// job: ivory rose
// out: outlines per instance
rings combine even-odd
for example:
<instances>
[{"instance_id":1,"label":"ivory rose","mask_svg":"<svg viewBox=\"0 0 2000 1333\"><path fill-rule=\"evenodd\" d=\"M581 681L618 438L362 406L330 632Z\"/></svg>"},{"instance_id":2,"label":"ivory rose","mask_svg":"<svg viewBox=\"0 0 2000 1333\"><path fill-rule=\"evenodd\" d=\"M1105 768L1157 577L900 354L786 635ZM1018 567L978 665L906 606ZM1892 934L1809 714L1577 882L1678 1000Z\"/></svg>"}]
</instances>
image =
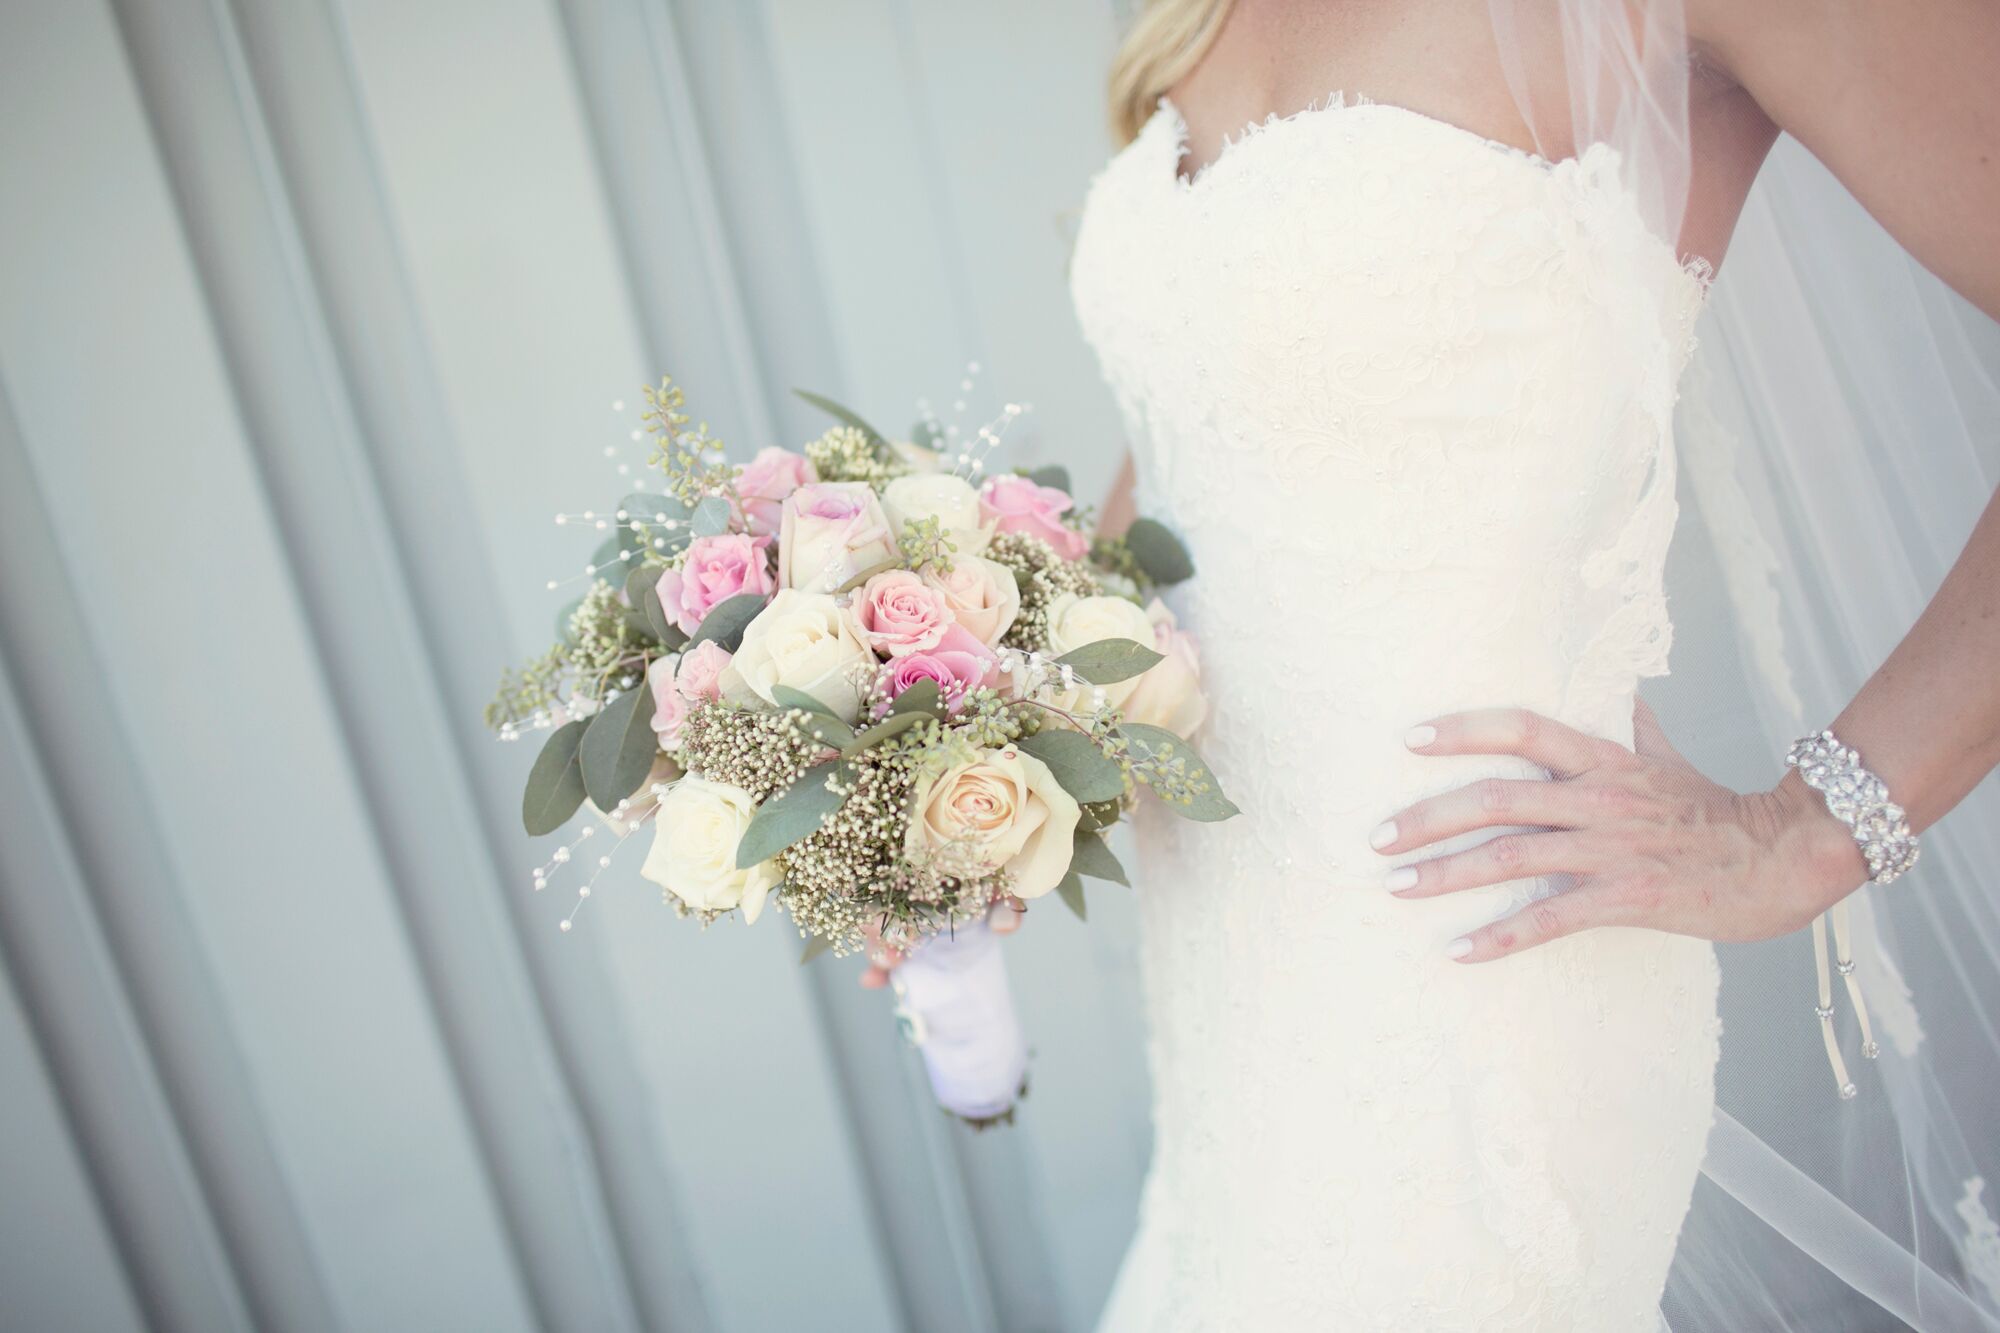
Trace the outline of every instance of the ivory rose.
<instances>
[{"instance_id":1,"label":"ivory rose","mask_svg":"<svg viewBox=\"0 0 2000 1333\"><path fill-rule=\"evenodd\" d=\"M1041 538L1064 560L1078 561L1088 553L1089 543L1085 535L1061 524L1061 516L1072 508L1071 496L1056 488L1042 486L1025 476L1010 474L992 477L981 491L982 512L1000 532L1022 532Z\"/></svg>"},{"instance_id":2,"label":"ivory rose","mask_svg":"<svg viewBox=\"0 0 2000 1333\"><path fill-rule=\"evenodd\" d=\"M936 682L949 711L957 712L969 690L992 684L998 675L999 658L993 651L961 626L949 626L936 647L895 657L887 667L886 692L892 700L921 680L928 679Z\"/></svg>"},{"instance_id":3,"label":"ivory rose","mask_svg":"<svg viewBox=\"0 0 2000 1333\"><path fill-rule=\"evenodd\" d=\"M680 567L664 570L657 584L657 594L667 617L684 633L692 635L712 608L733 597L744 594L767 595L778 587L767 568L766 551L767 539L732 533L693 538Z\"/></svg>"},{"instance_id":4,"label":"ivory rose","mask_svg":"<svg viewBox=\"0 0 2000 1333\"><path fill-rule=\"evenodd\" d=\"M957 623L990 647L997 645L1020 614L1020 591L1011 569L983 556L955 555L950 571L942 573L927 567L921 576L925 582L943 594L945 604Z\"/></svg>"},{"instance_id":5,"label":"ivory rose","mask_svg":"<svg viewBox=\"0 0 2000 1333\"><path fill-rule=\"evenodd\" d=\"M781 685L809 694L850 724L859 717L862 696L872 679L878 659L857 635L850 616L829 594L780 589L769 605L748 624L737 652L719 673L719 684L724 698L739 702L759 701L776 706L774 690Z\"/></svg>"},{"instance_id":6,"label":"ivory rose","mask_svg":"<svg viewBox=\"0 0 2000 1333\"><path fill-rule=\"evenodd\" d=\"M1107 639L1126 639L1151 647L1156 641L1155 627L1145 611L1127 599L1106 595L1080 596L1068 592L1053 599L1048 606L1048 657L1059 657L1089 643ZM1120 708L1137 688L1139 677L1101 686L1106 702Z\"/></svg>"},{"instance_id":7,"label":"ivory rose","mask_svg":"<svg viewBox=\"0 0 2000 1333\"><path fill-rule=\"evenodd\" d=\"M895 657L935 648L954 621L943 594L909 570L891 570L870 578L855 596L851 609L856 628L863 642L884 656Z\"/></svg>"},{"instance_id":8,"label":"ivory rose","mask_svg":"<svg viewBox=\"0 0 2000 1333\"><path fill-rule=\"evenodd\" d=\"M952 767L918 789L905 847L912 857L931 856L950 864L969 862L986 870L1006 870L1014 877L1014 893L1025 900L1045 895L1059 883L1069 867L1080 811L1076 801L1065 792L1042 761L1009 745Z\"/></svg>"},{"instance_id":9,"label":"ivory rose","mask_svg":"<svg viewBox=\"0 0 2000 1333\"><path fill-rule=\"evenodd\" d=\"M743 870L736 867L737 848L756 808L749 793L735 786L688 776L677 783L660 799L655 838L640 872L696 911L723 911L740 907L746 923L753 923L762 912L768 892L781 881L774 859Z\"/></svg>"},{"instance_id":10,"label":"ivory rose","mask_svg":"<svg viewBox=\"0 0 2000 1333\"><path fill-rule=\"evenodd\" d=\"M993 521L984 514L980 495L966 480L947 472L899 477L889 482L882 492L883 505L894 533L901 534L907 521L928 517L936 518L945 536L957 545L955 555L976 555L985 549L993 530Z\"/></svg>"},{"instance_id":11,"label":"ivory rose","mask_svg":"<svg viewBox=\"0 0 2000 1333\"><path fill-rule=\"evenodd\" d=\"M853 482L807 484L792 492L781 509L778 586L820 593L834 593L859 573L897 558L898 549L879 499L867 484Z\"/></svg>"},{"instance_id":12,"label":"ivory rose","mask_svg":"<svg viewBox=\"0 0 2000 1333\"><path fill-rule=\"evenodd\" d=\"M1155 631L1154 646L1165 658L1140 675L1121 708L1128 721L1158 726L1184 738L1191 738L1206 718L1208 705L1201 691L1197 639L1179 628L1172 612L1156 597L1146 610Z\"/></svg>"},{"instance_id":13,"label":"ivory rose","mask_svg":"<svg viewBox=\"0 0 2000 1333\"><path fill-rule=\"evenodd\" d=\"M799 486L817 482L818 476L812 463L803 456L776 446L766 446L739 470L736 483L745 522L754 535L775 535L779 530L782 504Z\"/></svg>"}]
</instances>

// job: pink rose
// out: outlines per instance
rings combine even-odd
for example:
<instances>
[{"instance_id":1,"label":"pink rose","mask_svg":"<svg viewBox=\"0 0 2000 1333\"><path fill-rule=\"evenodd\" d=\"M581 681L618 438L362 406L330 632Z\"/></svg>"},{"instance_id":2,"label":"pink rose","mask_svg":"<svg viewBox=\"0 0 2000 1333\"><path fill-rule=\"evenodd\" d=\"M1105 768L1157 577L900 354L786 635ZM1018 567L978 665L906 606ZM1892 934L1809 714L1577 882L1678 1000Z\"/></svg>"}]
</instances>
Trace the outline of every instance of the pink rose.
<instances>
[{"instance_id":1,"label":"pink rose","mask_svg":"<svg viewBox=\"0 0 2000 1333\"><path fill-rule=\"evenodd\" d=\"M736 483L748 529L756 535L774 535L779 531L782 502L800 486L818 482L817 473L810 461L803 456L775 446L768 446L739 470Z\"/></svg>"},{"instance_id":2,"label":"pink rose","mask_svg":"<svg viewBox=\"0 0 2000 1333\"><path fill-rule=\"evenodd\" d=\"M713 701L720 698L720 673L733 656L713 640L705 640L681 656L675 679L679 691L688 701L705 700Z\"/></svg>"},{"instance_id":3,"label":"pink rose","mask_svg":"<svg viewBox=\"0 0 2000 1333\"><path fill-rule=\"evenodd\" d=\"M923 679L937 683L949 711L958 711L970 690L991 684L998 673L998 656L964 628L954 625L948 628L935 648L897 656L887 665L886 690L892 700Z\"/></svg>"},{"instance_id":4,"label":"pink rose","mask_svg":"<svg viewBox=\"0 0 2000 1333\"><path fill-rule=\"evenodd\" d=\"M835 593L859 573L897 559L897 546L878 495L865 482L815 483L797 488L783 503L780 521L779 552L779 586L811 593Z\"/></svg>"},{"instance_id":5,"label":"pink rose","mask_svg":"<svg viewBox=\"0 0 2000 1333\"><path fill-rule=\"evenodd\" d=\"M722 534L696 538L690 543L683 566L666 570L659 579L656 592L668 617L682 632L693 635L709 611L722 602L741 594L769 595L777 586L768 569L765 553L768 539L739 534Z\"/></svg>"},{"instance_id":6,"label":"pink rose","mask_svg":"<svg viewBox=\"0 0 2000 1333\"><path fill-rule=\"evenodd\" d=\"M935 648L954 620L942 593L909 570L893 570L874 576L863 586L852 605L856 628L864 643L882 655L896 657Z\"/></svg>"},{"instance_id":7,"label":"pink rose","mask_svg":"<svg viewBox=\"0 0 2000 1333\"><path fill-rule=\"evenodd\" d=\"M1028 477L1017 475L1000 475L990 479L981 492L981 509L986 517L997 522L997 531L1026 533L1041 538L1062 558L1069 561L1081 560L1089 552L1089 540L1085 535L1063 525L1059 518L1073 506L1072 498L1057 488L1041 486Z\"/></svg>"},{"instance_id":8,"label":"pink rose","mask_svg":"<svg viewBox=\"0 0 2000 1333\"><path fill-rule=\"evenodd\" d=\"M1126 721L1159 726L1184 738L1191 738L1206 718L1208 706L1200 688L1200 667L1195 636L1179 629L1171 611L1156 597L1146 610L1153 624L1156 648L1165 658L1137 677L1136 686L1119 706Z\"/></svg>"},{"instance_id":9,"label":"pink rose","mask_svg":"<svg viewBox=\"0 0 2000 1333\"><path fill-rule=\"evenodd\" d=\"M687 701L675 683L673 658L663 657L654 660L647 669L647 680L656 706L651 723L663 749L670 749L678 743L680 730L687 716Z\"/></svg>"}]
</instances>

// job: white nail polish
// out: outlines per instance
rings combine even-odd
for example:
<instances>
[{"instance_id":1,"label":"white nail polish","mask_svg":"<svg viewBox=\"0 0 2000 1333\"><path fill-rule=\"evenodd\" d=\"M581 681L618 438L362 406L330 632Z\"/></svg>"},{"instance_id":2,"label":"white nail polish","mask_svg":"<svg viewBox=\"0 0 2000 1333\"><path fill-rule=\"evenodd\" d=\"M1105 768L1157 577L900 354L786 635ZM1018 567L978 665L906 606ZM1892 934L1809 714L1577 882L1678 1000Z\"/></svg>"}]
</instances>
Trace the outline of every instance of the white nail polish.
<instances>
[{"instance_id":1,"label":"white nail polish","mask_svg":"<svg viewBox=\"0 0 2000 1333\"><path fill-rule=\"evenodd\" d=\"M1405 741L1407 748L1416 749L1428 745L1436 739L1437 732L1434 726L1426 724L1412 728L1406 735Z\"/></svg>"},{"instance_id":2,"label":"white nail polish","mask_svg":"<svg viewBox=\"0 0 2000 1333\"><path fill-rule=\"evenodd\" d=\"M1473 951L1473 942L1468 938L1462 937L1453 941L1445 950L1445 956L1451 960L1463 960Z\"/></svg>"},{"instance_id":3,"label":"white nail polish","mask_svg":"<svg viewBox=\"0 0 2000 1333\"><path fill-rule=\"evenodd\" d=\"M1384 889L1392 893L1406 890L1415 886L1418 879L1418 871L1412 866L1403 866L1392 871L1384 878Z\"/></svg>"},{"instance_id":4,"label":"white nail polish","mask_svg":"<svg viewBox=\"0 0 2000 1333\"><path fill-rule=\"evenodd\" d=\"M1371 847L1378 849L1386 847L1395 841L1397 834L1396 823L1392 819L1379 825L1370 833L1369 840Z\"/></svg>"}]
</instances>

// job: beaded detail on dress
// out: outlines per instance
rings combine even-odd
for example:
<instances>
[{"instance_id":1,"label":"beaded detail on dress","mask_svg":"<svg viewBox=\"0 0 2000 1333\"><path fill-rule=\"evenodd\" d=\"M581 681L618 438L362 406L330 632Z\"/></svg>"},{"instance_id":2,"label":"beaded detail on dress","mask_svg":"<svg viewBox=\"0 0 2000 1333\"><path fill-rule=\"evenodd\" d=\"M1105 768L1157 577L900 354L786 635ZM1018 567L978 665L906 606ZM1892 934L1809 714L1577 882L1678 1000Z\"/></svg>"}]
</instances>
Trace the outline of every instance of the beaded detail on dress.
<instances>
[{"instance_id":1,"label":"beaded detail on dress","mask_svg":"<svg viewBox=\"0 0 2000 1333\"><path fill-rule=\"evenodd\" d=\"M1398 107L1338 101L1249 131L1191 179L1179 175L1186 128L1169 102L1092 183L1071 271L1075 306L1133 436L1146 510L1169 517L1188 542L1198 574L1170 600L1199 637L1212 712L1198 743L1245 815L1183 835L1167 815L1142 818L1139 877L1157 1140L1138 1234L1105 1318L1104 1329L1650 1329L1710 1123L1717 1036L1714 953L1704 942L1638 931L1602 930L1477 968L1444 960L1449 939L1562 886L1535 879L1413 904L1381 891L1392 862L1369 849L1367 831L1403 804L1483 776L1547 776L1507 757L1420 758L1400 745L1407 727L1452 709L1521 704L1630 746L1635 683L1666 670L1671 634L1662 575L1676 516L1671 411L1707 278L1644 228L1606 147L1554 163ZM1491 832L1443 842L1425 855L1474 844Z\"/></svg>"}]
</instances>

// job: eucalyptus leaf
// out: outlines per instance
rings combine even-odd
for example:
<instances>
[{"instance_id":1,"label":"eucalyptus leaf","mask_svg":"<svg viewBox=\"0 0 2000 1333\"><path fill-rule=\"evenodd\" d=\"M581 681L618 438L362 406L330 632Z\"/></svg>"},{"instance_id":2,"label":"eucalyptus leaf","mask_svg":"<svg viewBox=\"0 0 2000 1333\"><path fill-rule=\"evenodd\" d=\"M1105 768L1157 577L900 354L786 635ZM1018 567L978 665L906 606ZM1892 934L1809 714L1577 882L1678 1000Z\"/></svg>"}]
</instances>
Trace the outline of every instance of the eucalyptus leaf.
<instances>
[{"instance_id":1,"label":"eucalyptus leaf","mask_svg":"<svg viewBox=\"0 0 2000 1333\"><path fill-rule=\"evenodd\" d=\"M773 688L774 701L781 707L803 710L810 716L805 728L812 738L826 745L843 750L856 739L852 728L816 697L788 686L778 685Z\"/></svg>"},{"instance_id":2,"label":"eucalyptus leaf","mask_svg":"<svg viewBox=\"0 0 2000 1333\"><path fill-rule=\"evenodd\" d=\"M590 799L600 810L609 811L643 784L653 765L659 743L651 725L651 692L642 684L624 692L590 719L578 750L583 781Z\"/></svg>"},{"instance_id":3,"label":"eucalyptus leaf","mask_svg":"<svg viewBox=\"0 0 2000 1333\"><path fill-rule=\"evenodd\" d=\"M1068 494L1072 494L1072 485L1070 475L1066 467L1059 465L1047 465L1028 472L1029 478L1041 486L1052 487Z\"/></svg>"},{"instance_id":4,"label":"eucalyptus leaf","mask_svg":"<svg viewBox=\"0 0 2000 1333\"><path fill-rule=\"evenodd\" d=\"M852 771L842 760L831 760L806 770L790 787L760 804L738 843L736 867L746 869L757 865L820 829L824 821L844 804L846 794L829 789L826 779L837 772L844 781L851 778Z\"/></svg>"},{"instance_id":5,"label":"eucalyptus leaf","mask_svg":"<svg viewBox=\"0 0 2000 1333\"><path fill-rule=\"evenodd\" d=\"M831 947L830 943L825 937L815 935L808 939L804 947L799 961L802 966L811 962L818 957L828 952Z\"/></svg>"},{"instance_id":6,"label":"eucalyptus leaf","mask_svg":"<svg viewBox=\"0 0 2000 1333\"><path fill-rule=\"evenodd\" d=\"M1052 728L1018 739L1016 747L1047 765L1059 784L1078 802L1092 802L1114 800L1123 794L1124 786L1121 767L1106 755L1095 741L1079 732L1063 728Z\"/></svg>"},{"instance_id":7,"label":"eucalyptus leaf","mask_svg":"<svg viewBox=\"0 0 2000 1333\"><path fill-rule=\"evenodd\" d=\"M712 608L688 643L690 648L703 642L714 641L725 650L734 653L740 648L744 631L750 623L767 605L768 599L755 594L741 594L730 598Z\"/></svg>"},{"instance_id":8,"label":"eucalyptus leaf","mask_svg":"<svg viewBox=\"0 0 2000 1333\"><path fill-rule=\"evenodd\" d=\"M695 537L719 535L728 532L732 512L729 502L725 496L711 495L703 498L696 507L690 522L690 529Z\"/></svg>"},{"instance_id":9,"label":"eucalyptus leaf","mask_svg":"<svg viewBox=\"0 0 2000 1333\"><path fill-rule=\"evenodd\" d=\"M941 451L943 438L941 428L927 420L920 420L912 425L910 432L911 441L919 447L935 452Z\"/></svg>"},{"instance_id":10,"label":"eucalyptus leaf","mask_svg":"<svg viewBox=\"0 0 2000 1333\"><path fill-rule=\"evenodd\" d=\"M619 510L628 516L619 521L621 541L636 549L642 547L655 556L669 555L683 548L692 537L691 522L695 511L674 496L633 493L620 500ZM633 533L630 525L634 520L645 526L645 532ZM655 539L665 540L665 546L652 546ZM677 526L669 530L664 526L671 521Z\"/></svg>"},{"instance_id":11,"label":"eucalyptus leaf","mask_svg":"<svg viewBox=\"0 0 2000 1333\"><path fill-rule=\"evenodd\" d=\"M1129 639L1114 638L1093 641L1076 648L1056 659L1058 663L1070 667L1087 681L1096 685L1108 685L1138 676L1163 660L1163 655L1152 648Z\"/></svg>"},{"instance_id":12,"label":"eucalyptus leaf","mask_svg":"<svg viewBox=\"0 0 2000 1333\"><path fill-rule=\"evenodd\" d=\"M1134 521L1125 533L1125 543L1141 569L1155 584L1168 585L1178 583L1194 576L1194 566L1185 546L1175 534L1156 520L1142 517Z\"/></svg>"},{"instance_id":13,"label":"eucalyptus leaf","mask_svg":"<svg viewBox=\"0 0 2000 1333\"><path fill-rule=\"evenodd\" d=\"M1054 890L1079 919L1087 921L1087 914L1083 884L1076 871L1073 869L1066 873Z\"/></svg>"},{"instance_id":14,"label":"eucalyptus leaf","mask_svg":"<svg viewBox=\"0 0 2000 1333\"><path fill-rule=\"evenodd\" d=\"M893 558L870 566L858 572L834 590L837 594L853 591L861 587L874 577L883 573L902 568L904 564L898 559Z\"/></svg>"},{"instance_id":15,"label":"eucalyptus leaf","mask_svg":"<svg viewBox=\"0 0 2000 1333\"><path fill-rule=\"evenodd\" d=\"M531 836L542 836L555 832L580 808L587 794L580 768L578 748L588 724L585 720L575 720L555 729L543 747L530 771L523 798L523 825Z\"/></svg>"},{"instance_id":16,"label":"eucalyptus leaf","mask_svg":"<svg viewBox=\"0 0 2000 1333\"><path fill-rule=\"evenodd\" d=\"M924 679L918 681L902 692L890 706L888 717L894 717L909 714L921 714L943 719L946 715L940 689L934 680Z\"/></svg>"},{"instance_id":17,"label":"eucalyptus leaf","mask_svg":"<svg viewBox=\"0 0 2000 1333\"><path fill-rule=\"evenodd\" d=\"M1073 854L1069 869L1073 873L1129 886L1129 880L1122 866L1103 838L1097 834L1079 828L1073 836Z\"/></svg>"},{"instance_id":18,"label":"eucalyptus leaf","mask_svg":"<svg viewBox=\"0 0 2000 1333\"><path fill-rule=\"evenodd\" d=\"M890 715L880 722L857 734L843 749L843 755L851 758L898 735L925 720L929 715L921 711Z\"/></svg>"},{"instance_id":19,"label":"eucalyptus leaf","mask_svg":"<svg viewBox=\"0 0 2000 1333\"><path fill-rule=\"evenodd\" d=\"M1121 723L1117 731L1131 746L1135 759L1147 758L1167 752L1185 764L1185 778L1192 783L1205 784L1207 790L1194 796L1191 802L1165 801L1167 807L1183 817L1202 822L1215 822L1227 819L1242 812L1222 793L1219 782L1204 760L1186 740L1160 727L1133 723Z\"/></svg>"},{"instance_id":20,"label":"eucalyptus leaf","mask_svg":"<svg viewBox=\"0 0 2000 1333\"><path fill-rule=\"evenodd\" d=\"M873 446L880 448L885 447L887 442L883 435L857 414L843 405L823 396L801 389L794 388L793 393L804 401L828 413L845 424L861 431Z\"/></svg>"},{"instance_id":21,"label":"eucalyptus leaf","mask_svg":"<svg viewBox=\"0 0 2000 1333\"><path fill-rule=\"evenodd\" d=\"M1079 828L1089 832L1095 832L1107 829L1119 822L1122 812L1119 801L1115 800L1079 803Z\"/></svg>"}]
</instances>

